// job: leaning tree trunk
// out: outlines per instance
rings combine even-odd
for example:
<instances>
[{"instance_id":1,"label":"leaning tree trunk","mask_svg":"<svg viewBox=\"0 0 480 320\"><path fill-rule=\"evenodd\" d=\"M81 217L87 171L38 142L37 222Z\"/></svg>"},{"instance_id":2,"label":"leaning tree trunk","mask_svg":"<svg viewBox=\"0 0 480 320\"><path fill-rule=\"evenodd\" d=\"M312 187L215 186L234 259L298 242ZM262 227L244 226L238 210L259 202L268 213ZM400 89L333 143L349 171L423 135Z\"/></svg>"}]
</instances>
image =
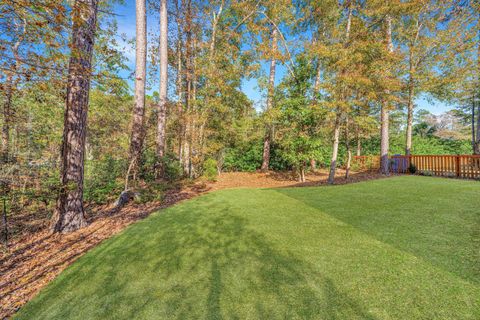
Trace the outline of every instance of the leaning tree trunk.
<instances>
[{"instance_id":1,"label":"leaning tree trunk","mask_svg":"<svg viewBox=\"0 0 480 320\"><path fill-rule=\"evenodd\" d=\"M340 133L341 122L343 114L342 109L338 107L335 121L333 145L332 156L330 165L330 169L329 176L327 181L330 185L334 183L338 153L338 149ZM352 11L349 6L348 11L346 29L346 33L344 45L344 49L347 46L350 36L351 21L352 15ZM346 96L345 88L343 86L340 96L343 101L346 101L347 97ZM344 68L340 73L343 77L347 71Z\"/></svg>"},{"instance_id":2,"label":"leaning tree trunk","mask_svg":"<svg viewBox=\"0 0 480 320\"><path fill-rule=\"evenodd\" d=\"M276 61L275 56L277 48L277 31L274 25L271 34L272 44L272 48L270 66L270 73L268 85L268 92L266 106L266 113L273 107L275 73L276 71ZM272 128L271 124L267 123L265 131L262 162L261 170L265 172L269 170L270 152L271 143L272 135Z\"/></svg>"},{"instance_id":3,"label":"leaning tree trunk","mask_svg":"<svg viewBox=\"0 0 480 320\"><path fill-rule=\"evenodd\" d=\"M166 134L166 115L167 93L168 69L168 25L167 4L167 0L161 0L160 7L160 44L159 48L160 54L160 76L159 99L157 126L157 135L156 146L157 158L159 162L157 165L157 178L163 176L164 171L163 164L163 157L165 156Z\"/></svg>"},{"instance_id":4,"label":"leaning tree trunk","mask_svg":"<svg viewBox=\"0 0 480 320\"><path fill-rule=\"evenodd\" d=\"M62 189L58 198L53 220L53 232L69 232L79 229L87 224L84 213L83 202L83 187L85 146L87 115L89 96L92 58L97 18L97 12L98 0L76 0L73 7L73 21L71 45L71 54L68 73L66 107L64 117L64 124L62 152L61 185Z\"/></svg>"},{"instance_id":5,"label":"leaning tree trunk","mask_svg":"<svg viewBox=\"0 0 480 320\"><path fill-rule=\"evenodd\" d=\"M130 177L136 178L143 145L144 127L145 103L146 67L147 40L146 27L146 0L136 0L136 58L135 81L134 106L133 112L129 158L129 167L125 185L125 189L128 189L128 181Z\"/></svg>"},{"instance_id":6,"label":"leaning tree trunk","mask_svg":"<svg viewBox=\"0 0 480 320\"><path fill-rule=\"evenodd\" d=\"M389 161L388 157L389 147L389 112L387 103L387 99L382 100L381 113L381 149L380 154L381 166L380 170L382 174L387 175L389 174ZM391 18L388 14L386 17L386 39L388 52L391 53L393 52L392 34L392 25ZM385 94L387 97L390 95L390 91L385 89Z\"/></svg>"}]
</instances>

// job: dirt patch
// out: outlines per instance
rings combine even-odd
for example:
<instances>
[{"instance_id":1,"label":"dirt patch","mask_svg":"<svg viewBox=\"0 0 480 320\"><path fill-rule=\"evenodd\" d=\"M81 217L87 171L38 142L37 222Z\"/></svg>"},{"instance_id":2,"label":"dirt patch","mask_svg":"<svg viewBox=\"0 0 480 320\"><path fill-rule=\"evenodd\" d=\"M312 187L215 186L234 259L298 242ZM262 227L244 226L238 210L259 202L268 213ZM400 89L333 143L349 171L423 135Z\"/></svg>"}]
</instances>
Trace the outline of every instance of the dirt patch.
<instances>
[{"instance_id":1,"label":"dirt patch","mask_svg":"<svg viewBox=\"0 0 480 320\"><path fill-rule=\"evenodd\" d=\"M291 172L269 172L265 173L255 172L238 172L224 173L219 176L216 183L208 186L212 190L216 190L232 188L262 188L285 187L295 187L327 185L328 171L326 170L319 170L315 172L307 174L305 183L299 182L295 174ZM355 172L351 173L349 179L345 179L345 171L338 168L336 176L335 185L382 178L383 176L375 172Z\"/></svg>"},{"instance_id":2,"label":"dirt patch","mask_svg":"<svg viewBox=\"0 0 480 320\"><path fill-rule=\"evenodd\" d=\"M63 270L82 255L106 239L116 234L132 223L146 217L153 212L206 192L223 189L247 187L252 188L287 187L302 186L313 186L326 184L328 175L326 171L321 170L315 173L307 174L305 183L299 183L291 173L280 173L276 172L262 173L224 173L220 175L216 183L205 183L200 181L177 190L171 190L167 192L162 202L149 203L141 205L133 204L116 211L110 206L99 206L91 208L87 211L88 226L76 232L63 235L51 234L48 229L48 220L46 215L41 216L35 226L12 240L7 251L0 252L0 319L7 319L23 305L35 296L40 290ZM343 170L339 170L336 184L355 182L381 178L380 174L367 172L359 173L352 173L350 178L346 181Z\"/></svg>"}]
</instances>

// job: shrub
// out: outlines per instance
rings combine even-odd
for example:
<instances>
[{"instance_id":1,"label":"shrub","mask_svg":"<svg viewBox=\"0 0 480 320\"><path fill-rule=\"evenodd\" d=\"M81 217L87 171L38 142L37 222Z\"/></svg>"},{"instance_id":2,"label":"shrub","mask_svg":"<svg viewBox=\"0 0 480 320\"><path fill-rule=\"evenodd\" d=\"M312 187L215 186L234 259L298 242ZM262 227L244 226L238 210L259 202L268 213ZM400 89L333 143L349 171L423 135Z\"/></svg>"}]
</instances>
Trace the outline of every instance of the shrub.
<instances>
[{"instance_id":1,"label":"shrub","mask_svg":"<svg viewBox=\"0 0 480 320\"><path fill-rule=\"evenodd\" d=\"M416 168L415 164L411 163L410 164L408 168L408 172L411 174L415 174L417 172L417 168Z\"/></svg>"},{"instance_id":2,"label":"shrub","mask_svg":"<svg viewBox=\"0 0 480 320\"><path fill-rule=\"evenodd\" d=\"M118 195L123 187L123 181L122 177L124 169L125 163L123 160L117 160L109 155L104 158L105 159L88 161L86 162L85 187L84 196L86 201L91 201L97 203L105 203Z\"/></svg>"},{"instance_id":3,"label":"shrub","mask_svg":"<svg viewBox=\"0 0 480 320\"><path fill-rule=\"evenodd\" d=\"M183 175L183 170L181 165L175 154L167 153L160 161L163 166L164 170L164 176L165 180L170 181L175 181L181 179ZM157 161L156 155L154 151L148 151L143 154L141 161L139 173L139 178L143 180L148 183L156 181L155 172L155 168Z\"/></svg>"},{"instance_id":4,"label":"shrub","mask_svg":"<svg viewBox=\"0 0 480 320\"><path fill-rule=\"evenodd\" d=\"M216 180L218 173L217 161L215 159L209 158L204 161L203 166L203 175L207 180L212 181L216 181Z\"/></svg>"},{"instance_id":5,"label":"shrub","mask_svg":"<svg viewBox=\"0 0 480 320\"><path fill-rule=\"evenodd\" d=\"M162 161L164 168L164 178L168 181L175 181L181 179L183 175L183 170L179 160L173 155L172 154L168 154L160 161Z\"/></svg>"}]
</instances>

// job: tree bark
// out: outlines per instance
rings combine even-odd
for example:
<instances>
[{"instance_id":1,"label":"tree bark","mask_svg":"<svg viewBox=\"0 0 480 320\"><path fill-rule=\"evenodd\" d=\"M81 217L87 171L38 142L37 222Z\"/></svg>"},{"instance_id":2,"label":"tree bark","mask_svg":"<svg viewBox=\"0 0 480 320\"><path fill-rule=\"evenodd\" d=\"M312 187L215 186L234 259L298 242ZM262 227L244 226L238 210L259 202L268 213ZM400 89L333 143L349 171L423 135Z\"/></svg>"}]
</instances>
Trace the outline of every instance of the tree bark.
<instances>
[{"instance_id":1,"label":"tree bark","mask_svg":"<svg viewBox=\"0 0 480 320\"><path fill-rule=\"evenodd\" d=\"M273 104L274 93L275 83L276 60L275 56L277 48L277 29L273 25L271 34L272 44L271 58L270 65L270 73L269 77L267 98L266 107L266 113L272 108ZM270 155L270 151L272 135L272 128L271 124L267 123L266 128L264 140L263 154L261 170L264 172L268 171L269 167Z\"/></svg>"},{"instance_id":2,"label":"tree bark","mask_svg":"<svg viewBox=\"0 0 480 320\"><path fill-rule=\"evenodd\" d=\"M54 215L52 228L54 232L70 232L86 226L87 222L84 215L83 196L84 163L85 149L86 127L90 87L91 67L97 17L98 0L76 0L73 7L73 21L71 45L71 54L68 73L66 106L64 118L64 125L62 151L61 183L62 189L59 195Z\"/></svg>"},{"instance_id":3,"label":"tree bark","mask_svg":"<svg viewBox=\"0 0 480 320\"><path fill-rule=\"evenodd\" d=\"M319 92L320 88L321 75L321 71L320 60L318 63L316 75L315 79L314 86L313 103L315 104L317 101L317 96ZM312 172L316 172L315 171L317 167L317 164L315 159L311 159L310 162L310 168Z\"/></svg>"},{"instance_id":4,"label":"tree bark","mask_svg":"<svg viewBox=\"0 0 480 320\"><path fill-rule=\"evenodd\" d=\"M7 74L5 88L5 100L3 106L3 115L2 138L1 162L6 164L9 160L10 152L10 136L11 114L12 103L13 89L13 72L8 72Z\"/></svg>"},{"instance_id":5,"label":"tree bark","mask_svg":"<svg viewBox=\"0 0 480 320\"><path fill-rule=\"evenodd\" d=\"M134 103L131 134L130 144L129 167L129 173L127 173L126 185L125 188L128 189L128 182L129 176L136 177L137 175L143 144L144 130L145 100L146 70L147 37L146 30L147 23L146 12L146 0L136 0L136 58L135 81Z\"/></svg>"},{"instance_id":6,"label":"tree bark","mask_svg":"<svg viewBox=\"0 0 480 320\"><path fill-rule=\"evenodd\" d=\"M356 150L356 156L361 156L362 145L361 143L360 130L357 124L356 129L356 139L357 143Z\"/></svg>"},{"instance_id":7,"label":"tree bark","mask_svg":"<svg viewBox=\"0 0 480 320\"><path fill-rule=\"evenodd\" d=\"M19 37L12 47L12 51L14 59L12 66L10 71L6 72L7 74L5 88L5 98L3 106L3 115L2 138L2 146L0 154L0 162L7 163L10 159L10 130L12 122L12 107L13 93L15 89L14 76L18 68L19 58L18 51L24 35L25 33L25 21L23 21L24 24L23 29L23 33Z\"/></svg>"},{"instance_id":8,"label":"tree bark","mask_svg":"<svg viewBox=\"0 0 480 320\"><path fill-rule=\"evenodd\" d=\"M388 103L386 99L383 99L381 109L381 144L380 148L381 166L381 173L385 175L389 175L389 161L388 157L389 147L389 112L387 103ZM386 37L387 49L389 53L393 53L392 32L392 20L390 15L387 15L385 19L386 25ZM389 96L391 92L387 89L385 92L385 96Z\"/></svg>"},{"instance_id":9,"label":"tree bark","mask_svg":"<svg viewBox=\"0 0 480 320\"><path fill-rule=\"evenodd\" d=\"M191 126L192 100L193 78L193 52L192 48L193 44L192 7L191 0L187 0L185 3L185 27L184 32L186 36L186 44L185 42L186 52L185 56L186 62L186 76L185 87L186 85L185 94L185 112L186 114L184 118L183 143L184 171L188 177L192 177L191 148Z\"/></svg>"},{"instance_id":10,"label":"tree bark","mask_svg":"<svg viewBox=\"0 0 480 320\"><path fill-rule=\"evenodd\" d=\"M475 148L474 153L476 154L480 154L480 28L478 28L478 34L477 57L477 83L476 92L474 92L474 97L476 97L474 100L477 108L476 139L475 144ZM480 24L480 13L478 19L478 24Z\"/></svg>"},{"instance_id":11,"label":"tree bark","mask_svg":"<svg viewBox=\"0 0 480 320\"><path fill-rule=\"evenodd\" d=\"M340 132L341 122L343 114L343 110L341 108L337 108L336 113L336 117L334 129L333 149L332 153L332 157L331 159L329 176L327 181L330 185L334 183L338 153L338 149ZM346 28L345 38L344 45L343 43L344 49L348 44L350 34L352 11L350 7L348 9ZM344 101L347 99L344 85L342 84L340 95L340 99ZM340 72L342 76L347 72L344 68Z\"/></svg>"},{"instance_id":12,"label":"tree bark","mask_svg":"<svg viewBox=\"0 0 480 320\"><path fill-rule=\"evenodd\" d=\"M178 125L178 158L182 167L184 162L183 151L183 134L184 130L183 126L184 122L183 105L182 106L184 85L183 72L182 47L183 47L182 38L182 21L180 16L182 11L181 10L182 5L180 1L175 1L176 7L177 38L177 77L176 81L177 101Z\"/></svg>"},{"instance_id":13,"label":"tree bark","mask_svg":"<svg viewBox=\"0 0 480 320\"><path fill-rule=\"evenodd\" d=\"M412 142L413 123L414 99L414 76L413 49L410 45L409 71L408 92L407 115L406 139L406 146L405 153L407 156L411 154Z\"/></svg>"},{"instance_id":14,"label":"tree bark","mask_svg":"<svg viewBox=\"0 0 480 320\"><path fill-rule=\"evenodd\" d=\"M168 69L168 23L167 4L167 0L160 0L160 43L159 47L160 55L160 76L159 99L157 118L157 134L156 147L157 159L160 161L157 164L157 178L164 176L163 159L165 155L166 135L166 115L167 93Z\"/></svg>"},{"instance_id":15,"label":"tree bark","mask_svg":"<svg viewBox=\"0 0 480 320\"><path fill-rule=\"evenodd\" d=\"M336 169L336 165L338 156L338 151L340 132L341 115L342 114L338 113L337 114L335 122L334 131L333 148L329 174L328 181L329 185L334 183Z\"/></svg>"},{"instance_id":16,"label":"tree bark","mask_svg":"<svg viewBox=\"0 0 480 320\"><path fill-rule=\"evenodd\" d=\"M347 114L347 117L345 125L345 142L347 154L347 161L346 165L345 178L348 179L349 177L351 163L351 159L352 155L350 146L349 127L349 119Z\"/></svg>"}]
</instances>

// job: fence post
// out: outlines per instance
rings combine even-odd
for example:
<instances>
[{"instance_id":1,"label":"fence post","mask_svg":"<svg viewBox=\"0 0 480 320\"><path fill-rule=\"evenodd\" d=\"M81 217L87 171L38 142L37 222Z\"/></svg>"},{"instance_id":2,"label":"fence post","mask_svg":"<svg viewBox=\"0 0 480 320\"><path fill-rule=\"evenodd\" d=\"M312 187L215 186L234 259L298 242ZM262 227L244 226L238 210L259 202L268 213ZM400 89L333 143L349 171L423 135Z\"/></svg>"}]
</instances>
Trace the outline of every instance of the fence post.
<instances>
[{"instance_id":1,"label":"fence post","mask_svg":"<svg viewBox=\"0 0 480 320\"><path fill-rule=\"evenodd\" d=\"M461 174L460 167L460 156L458 155L456 155L456 176L459 177L460 177L460 172Z\"/></svg>"}]
</instances>

